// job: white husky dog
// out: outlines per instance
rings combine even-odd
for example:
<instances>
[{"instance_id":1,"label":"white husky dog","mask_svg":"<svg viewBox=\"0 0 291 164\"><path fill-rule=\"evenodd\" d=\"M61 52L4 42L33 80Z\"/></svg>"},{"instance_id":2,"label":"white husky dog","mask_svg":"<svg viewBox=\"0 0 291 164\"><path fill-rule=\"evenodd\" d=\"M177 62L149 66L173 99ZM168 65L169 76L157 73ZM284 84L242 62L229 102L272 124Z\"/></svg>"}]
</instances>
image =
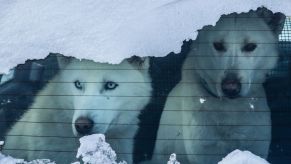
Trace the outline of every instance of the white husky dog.
<instances>
[{"instance_id":1,"label":"white husky dog","mask_svg":"<svg viewBox=\"0 0 291 164\"><path fill-rule=\"evenodd\" d=\"M267 157L271 138L271 124L270 111L267 105L264 89L262 84L265 80L268 71L275 67L278 57L277 45L278 41L278 35L282 29L285 18L283 14L278 13L274 14L263 7L255 11L248 12L250 13L225 15L219 20L215 26L208 26L199 31L197 39L193 44L190 52L185 60L182 69L182 79L169 95L162 115L153 158L149 163L160 163L167 160L170 154L174 152L177 153L178 162L190 164L213 164L218 162L228 153L236 149L249 150L256 154L265 158Z\"/></svg>"},{"instance_id":2,"label":"white husky dog","mask_svg":"<svg viewBox=\"0 0 291 164\"><path fill-rule=\"evenodd\" d=\"M30 160L42 158L49 158L61 164L69 163L75 160L76 151L79 146L79 142L76 136L80 136L95 133L102 133L106 135L107 142L109 142L119 158L118 160L124 160L131 164L132 162L133 139L138 127L138 116L140 112L150 100L152 88L149 73L149 58L145 58L133 57L117 65L96 63L92 61L84 60L71 60L67 66L48 83L44 89L39 92L33 104L20 120L11 129L6 136L6 141L4 153L11 155L15 157Z\"/></svg>"}]
</instances>

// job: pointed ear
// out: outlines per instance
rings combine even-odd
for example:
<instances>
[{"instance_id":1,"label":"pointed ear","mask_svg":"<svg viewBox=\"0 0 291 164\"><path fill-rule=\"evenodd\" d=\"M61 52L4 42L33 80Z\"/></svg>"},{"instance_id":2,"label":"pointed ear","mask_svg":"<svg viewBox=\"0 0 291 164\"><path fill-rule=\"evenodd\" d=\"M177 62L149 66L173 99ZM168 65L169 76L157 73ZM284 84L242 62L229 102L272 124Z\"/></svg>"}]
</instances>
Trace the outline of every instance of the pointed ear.
<instances>
[{"instance_id":1,"label":"pointed ear","mask_svg":"<svg viewBox=\"0 0 291 164\"><path fill-rule=\"evenodd\" d=\"M275 13L274 13L266 8L265 7L261 7L257 9L257 15L263 18L264 20L268 25L273 32L277 35L279 35L283 29L286 17L285 15L279 12Z\"/></svg>"},{"instance_id":2,"label":"pointed ear","mask_svg":"<svg viewBox=\"0 0 291 164\"><path fill-rule=\"evenodd\" d=\"M148 57L141 57L137 56L133 56L127 59L127 60L129 64L133 65L136 69L140 70L144 70L148 71L148 70L150 66L150 58Z\"/></svg>"},{"instance_id":3,"label":"pointed ear","mask_svg":"<svg viewBox=\"0 0 291 164\"><path fill-rule=\"evenodd\" d=\"M58 64L58 68L61 69L65 68L72 60L74 58L70 57L67 57L61 54L53 54L56 55L57 60Z\"/></svg>"}]
</instances>

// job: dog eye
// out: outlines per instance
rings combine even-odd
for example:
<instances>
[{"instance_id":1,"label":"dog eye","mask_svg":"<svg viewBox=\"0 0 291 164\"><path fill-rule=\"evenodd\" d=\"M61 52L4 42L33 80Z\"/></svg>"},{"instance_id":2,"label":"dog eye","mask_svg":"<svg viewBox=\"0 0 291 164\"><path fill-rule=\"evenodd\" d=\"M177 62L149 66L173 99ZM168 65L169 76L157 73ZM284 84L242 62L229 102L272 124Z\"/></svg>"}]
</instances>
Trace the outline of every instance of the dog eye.
<instances>
[{"instance_id":1,"label":"dog eye","mask_svg":"<svg viewBox=\"0 0 291 164\"><path fill-rule=\"evenodd\" d=\"M104 86L105 90L111 90L115 89L118 85L117 83L111 81L107 81L109 82L106 82Z\"/></svg>"},{"instance_id":2,"label":"dog eye","mask_svg":"<svg viewBox=\"0 0 291 164\"><path fill-rule=\"evenodd\" d=\"M77 79L74 83L75 87L80 90L84 89L83 88L83 87L82 83L78 80Z\"/></svg>"},{"instance_id":3,"label":"dog eye","mask_svg":"<svg viewBox=\"0 0 291 164\"><path fill-rule=\"evenodd\" d=\"M249 43L245 45L242 49L242 51L249 52L254 51L256 49L257 45L254 43Z\"/></svg>"},{"instance_id":4,"label":"dog eye","mask_svg":"<svg viewBox=\"0 0 291 164\"><path fill-rule=\"evenodd\" d=\"M216 50L221 52L225 52L226 51L226 47L225 47L223 42L214 42L213 45Z\"/></svg>"}]
</instances>

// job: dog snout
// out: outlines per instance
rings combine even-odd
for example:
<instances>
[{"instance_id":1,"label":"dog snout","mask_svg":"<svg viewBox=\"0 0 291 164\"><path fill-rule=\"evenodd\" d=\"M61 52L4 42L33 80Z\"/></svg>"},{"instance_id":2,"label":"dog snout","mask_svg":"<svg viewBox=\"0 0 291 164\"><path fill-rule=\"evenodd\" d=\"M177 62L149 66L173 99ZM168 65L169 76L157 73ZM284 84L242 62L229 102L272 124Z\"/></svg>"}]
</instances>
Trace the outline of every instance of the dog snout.
<instances>
[{"instance_id":1,"label":"dog snout","mask_svg":"<svg viewBox=\"0 0 291 164\"><path fill-rule=\"evenodd\" d=\"M233 98L237 98L239 95L241 91L241 84L240 80L237 75L233 74L228 74L222 81L221 85L222 91L226 97L233 99Z\"/></svg>"},{"instance_id":2,"label":"dog snout","mask_svg":"<svg viewBox=\"0 0 291 164\"><path fill-rule=\"evenodd\" d=\"M90 119L86 117L79 117L75 122L75 126L76 130L79 134L84 135L90 134L91 130L92 131L94 124L94 122Z\"/></svg>"}]
</instances>

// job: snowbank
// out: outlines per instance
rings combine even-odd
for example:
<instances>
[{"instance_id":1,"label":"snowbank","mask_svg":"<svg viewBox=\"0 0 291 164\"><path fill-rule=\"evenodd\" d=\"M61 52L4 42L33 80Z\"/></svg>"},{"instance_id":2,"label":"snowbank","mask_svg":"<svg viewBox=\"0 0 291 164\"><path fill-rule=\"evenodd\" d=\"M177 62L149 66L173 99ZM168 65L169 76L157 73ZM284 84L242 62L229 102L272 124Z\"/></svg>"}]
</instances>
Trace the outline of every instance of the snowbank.
<instances>
[{"instance_id":1,"label":"snowbank","mask_svg":"<svg viewBox=\"0 0 291 164\"><path fill-rule=\"evenodd\" d=\"M115 152L105 140L105 136L102 134L92 134L94 135L86 136L80 138L80 146L77 153L76 158L81 158L83 164L126 164L126 162L124 161L117 163L116 161L117 157ZM0 153L0 164L56 164L47 159L36 160L29 162L27 162L22 159L15 159L9 156L6 156ZM79 164L82 162L76 161L78 162L71 163L74 164Z\"/></svg>"},{"instance_id":2,"label":"snowbank","mask_svg":"<svg viewBox=\"0 0 291 164\"><path fill-rule=\"evenodd\" d=\"M80 146L77 153L76 158L81 158L83 163L84 164L126 164L126 162L124 161L117 163L116 161L117 157L115 152L105 140L105 136L102 134L92 134L94 135L85 136L80 139ZM270 164L265 160L255 155L248 151L235 150L226 156L222 161L218 162L218 164ZM0 164L56 164L47 159L35 160L30 162L26 162L22 159L15 159L9 156L6 156L0 153ZM176 154L172 153L170 156L169 160L166 164L180 164L176 158ZM78 161L71 164L80 164L80 162Z\"/></svg>"},{"instance_id":3,"label":"snowbank","mask_svg":"<svg viewBox=\"0 0 291 164\"><path fill-rule=\"evenodd\" d=\"M246 151L234 150L234 151L227 155L222 161L218 162L218 164L269 164L266 160L260 157L255 155L248 151Z\"/></svg>"},{"instance_id":4,"label":"snowbank","mask_svg":"<svg viewBox=\"0 0 291 164\"><path fill-rule=\"evenodd\" d=\"M196 30L202 28L204 25L213 24L218 20L221 14L235 12L245 12L263 5L275 12L280 11L287 15L291 15L291 9L290 0L282 0L278 1L268 0L223 0L200 1L196 0L161 0L157 1L151 0L124 0L120 1L108 0L88 0L84 1L80 0L52 0L48 1L44 0L0 0L0 54L1 58L0 63L0 72L4 72L28 59L38 59L43 58L50 52L61 53L68 56L75 56L78 58L86 58L101 62L106 62L117 63L126 57L134 55L145 56L164 56L173 51L178 53L181 47L182 41L186 39L195 39L196 35Z\"/></svg>"}]
</instances>

